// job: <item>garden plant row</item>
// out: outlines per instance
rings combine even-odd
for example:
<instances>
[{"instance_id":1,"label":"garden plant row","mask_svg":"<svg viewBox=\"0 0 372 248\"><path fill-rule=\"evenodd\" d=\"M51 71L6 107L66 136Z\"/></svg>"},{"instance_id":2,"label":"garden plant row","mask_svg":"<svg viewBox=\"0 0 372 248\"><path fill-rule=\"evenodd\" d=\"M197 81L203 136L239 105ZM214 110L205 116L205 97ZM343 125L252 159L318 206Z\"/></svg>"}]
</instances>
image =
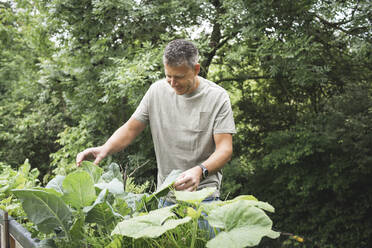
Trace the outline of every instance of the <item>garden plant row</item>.
<instances>
[{"instance_id":1,"label":"garden plant row","mask_svg":"<svg viewBox=\"0 0 372 248\"><path fill-rule=\"evenodd\" d=\"M279 233L272 230L272 222L265 211L274 212L274 208L268 203L259 201L251 195L241 195L231 200L203 203L204 199L210 196L216 189L212 188L206 188L196 192L176 191L172 187L175 180L182 171L173 171L157 191L151 194L129 192L125 190L123 177L118 165L114 163L110 164L105 170L89 162L84 162L82 166L65 176L58 175L44 187L18 188L9 190L21 203L29 222L35 225L35 231L45 234L44 239L39 242L39 247L105 247L109 248L124 247L246 247L257 246L263 237L275 238L279 237ZM166 195L172 190L177 202L170 207L158 208L160 199ZM211 230L200 228L200 223L207 220L216 235L210 236Z\"/></svg>"}]
</instances>

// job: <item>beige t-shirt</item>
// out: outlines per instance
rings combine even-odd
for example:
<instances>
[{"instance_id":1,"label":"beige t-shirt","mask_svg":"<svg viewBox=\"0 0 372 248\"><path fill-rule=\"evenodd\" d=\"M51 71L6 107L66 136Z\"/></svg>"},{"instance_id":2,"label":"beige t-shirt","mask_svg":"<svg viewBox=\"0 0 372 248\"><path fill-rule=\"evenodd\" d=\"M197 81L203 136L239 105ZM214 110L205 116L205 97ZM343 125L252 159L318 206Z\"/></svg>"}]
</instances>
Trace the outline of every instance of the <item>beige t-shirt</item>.
<instances>
[{"instance_id":1,"label":"beige t-shirt","mask_svg":"<svg viewBox=\"0 0 372 248\"><path fill-rule=\"evenodd\" d=\"M230 100L226 91L221 87L199 76L200 83L197 89L190 94L181 95L177 95L165 79L155 82L148 90L137 109L132 116L136 119L150 125L156 156L158 168L158 180L157 185L160 186L172 170L180 169L184 171L202 163L215 151L215 146L213 135L220 133L236 133L232 110ZM209 175L206 179L201 181L198 190L207 187L216 187L217 191L214 197L218 196L222 178L222 174L220 171Z\"/></svg>"}]
</instances>

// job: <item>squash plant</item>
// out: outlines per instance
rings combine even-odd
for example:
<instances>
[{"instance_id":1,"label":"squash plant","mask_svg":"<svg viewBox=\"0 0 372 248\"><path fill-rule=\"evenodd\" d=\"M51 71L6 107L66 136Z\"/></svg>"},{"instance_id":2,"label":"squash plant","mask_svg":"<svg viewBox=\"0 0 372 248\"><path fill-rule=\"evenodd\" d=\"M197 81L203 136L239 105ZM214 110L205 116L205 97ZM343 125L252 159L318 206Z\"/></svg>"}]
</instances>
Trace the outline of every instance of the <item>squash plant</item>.
<instances>
[{"instance_id":1,"label":"squash plant","mask_svg":"<svg viewBox=\"0 0 372 248\"><path fill-rule=\"evenodd\" d=\"M230 201L216 201L208 204L202 201L214 192L216 188L208 188L195 192L189 192L173 191L178 203L168 207L158 208L159 199L170 191L175 180L182 171L173 171L158 190L151 194L137 194L125 191L121 173L118 165L113 162L105 172L100 168L89 162L84 162L82 167L66 176L57 176L48 183L45 188L37 187L30 189L18 189L12 190L13 194L21 200L23 208L29 218L37 227L40 232L55 235L51 238L43 240L39 243L39 247L105 247L109 248L128 247L249 247L258 245L263 237L277 238L280 234L272 230L272 222L264 211L274 212L274 208L267 203L259 201L252 196L240 196ZM210 230L200 227L200 222L207 220L214 232L213 237L207 235Z\"/></svg>"},{"instance_id":2,"label":"squash plant","mask_svg":"<svg viewBox=\"0 0 372 248\"><path fill-rule=\"evenodd\" d=\"M46 236L41 233L37 231L35 226L31 222L27 222L26 215L23 210L20 201L10 192L14 189L23 189L37 187L40 183L38 179L39 173L38 169L32 168L27 158L17 169L12 168L11 166L4 163L0 162L0 210L6 211L12 218L17 220L21 224L34 236L39 238L43 238Z\"/></svg>"}]
</instances>

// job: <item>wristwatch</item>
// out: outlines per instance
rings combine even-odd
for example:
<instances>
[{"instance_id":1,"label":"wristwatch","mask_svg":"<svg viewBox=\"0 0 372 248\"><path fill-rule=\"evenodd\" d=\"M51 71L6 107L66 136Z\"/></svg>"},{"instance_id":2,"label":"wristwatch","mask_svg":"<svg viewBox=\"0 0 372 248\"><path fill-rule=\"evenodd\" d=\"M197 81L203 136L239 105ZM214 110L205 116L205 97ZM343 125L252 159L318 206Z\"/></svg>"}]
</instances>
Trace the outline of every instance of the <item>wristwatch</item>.
<instances>
[{"instance_id":1,"label":"wristwatch","mask_svg":"<svg viewBox=\"0 0 372 248\"><path fill-rule=\"evenodd\" d=\"M202 179L206 179L208 176L209 172L207 168L202 164L199 165L199 166L202 170Z\"/></svg>"}]
</instances>

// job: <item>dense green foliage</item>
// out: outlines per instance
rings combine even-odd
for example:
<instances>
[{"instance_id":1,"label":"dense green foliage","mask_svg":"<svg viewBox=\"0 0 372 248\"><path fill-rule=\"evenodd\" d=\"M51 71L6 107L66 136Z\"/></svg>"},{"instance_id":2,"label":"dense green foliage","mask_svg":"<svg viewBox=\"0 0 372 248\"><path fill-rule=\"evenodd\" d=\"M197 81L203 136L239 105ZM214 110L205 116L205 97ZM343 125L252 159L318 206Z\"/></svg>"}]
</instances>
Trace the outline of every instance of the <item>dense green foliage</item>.
<instances>
[{"instance_id":1,"label":"dense green foliage","mask_svg":"<svg viewBox=\"0 0 372 248\"><path fill-rule=\"evenodd\" d=\"M226 88L231 96L238 133L234 138L234 158L224 169L223 196L231 198L240 194L252 194L274 205L277 211L273 217L275 229L305 236L305 247L372 247L372 222L369 217L372 212L372 152L372 70L372 36L371 3L367 0L328 1L310 0L255 1L251 0L164 1L160 0L49 0L14 0L0 3L0 162L16 167L28 158L32 167L37 167L47 182L57 174L65 175L75 169L74 161L77 153L86 147L102 144L132 113L149 85L163 76L161 57L163 48L168 41L179 37L192 39L201 51L202 75ZM150 179L153 191L155 181L156 165L148 129L128 149L105 160L102 164L109 164L113 161L133 169L146 163L133 175L140 184Z\"/></svg>"},{"instance_id":2,"label":"dense green foliage","mask_svg":"<svg viewBox=\"0 0 372 248\"><path fill-rule=\"evenodd\" d=\"M174 191L172 186L182 171L172 171L157 191L151 194L145 193L134 194L124 187L124 179L118 165L113 163L104 171L90 162L84 162L82 167L70 173L66 176L58 175L47 184L45 188L41 187L14 189L10 191L22 202L22 206L30 221L35 224L41 233L50 234L50 237L42 240L37 247L113 247L190 247L248 247L257 246L263 237L278 238L280 234L272 230L272 222L264 211L274 212L274 208L268 203L259 201L251 195L239 196L232 200L209 203L202 203L203 200L215 192L216 188L205 188L197 192ZM166 195L171 189L174 193L177 203L172 206L158 208L160 197ZM216 236L208 238L209 230L199 223L207 219Z\"/></svg>"}]
</instances>

